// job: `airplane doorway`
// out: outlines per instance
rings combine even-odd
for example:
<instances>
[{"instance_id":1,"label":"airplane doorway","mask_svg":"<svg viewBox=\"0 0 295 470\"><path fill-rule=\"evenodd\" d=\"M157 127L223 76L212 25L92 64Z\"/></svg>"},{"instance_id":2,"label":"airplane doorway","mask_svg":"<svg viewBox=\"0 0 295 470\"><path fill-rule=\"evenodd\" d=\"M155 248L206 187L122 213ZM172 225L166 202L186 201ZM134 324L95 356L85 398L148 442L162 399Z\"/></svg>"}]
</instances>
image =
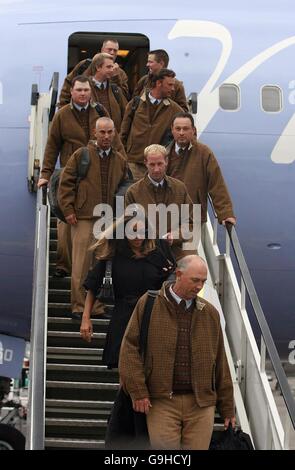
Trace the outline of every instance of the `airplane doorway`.
<instances>
[{"instance_id":1,"label":"airplane doorway","mask_svg":"<svg viewBox=\"0 0 295 470\"><path fill-rule=\"evenodd\" d=\"M91 58L100 51L103 41L108 38L116 39L119 43L119 51L117 61L124 70L128 77L129 87L131 94L137 82L147 71L146 64L149 47L149 40L144 34L126 33L85 32L76 32L69 37L68 44L68 73L72 70L77 63L84 59Z\"/></svg>"}]
</instances>

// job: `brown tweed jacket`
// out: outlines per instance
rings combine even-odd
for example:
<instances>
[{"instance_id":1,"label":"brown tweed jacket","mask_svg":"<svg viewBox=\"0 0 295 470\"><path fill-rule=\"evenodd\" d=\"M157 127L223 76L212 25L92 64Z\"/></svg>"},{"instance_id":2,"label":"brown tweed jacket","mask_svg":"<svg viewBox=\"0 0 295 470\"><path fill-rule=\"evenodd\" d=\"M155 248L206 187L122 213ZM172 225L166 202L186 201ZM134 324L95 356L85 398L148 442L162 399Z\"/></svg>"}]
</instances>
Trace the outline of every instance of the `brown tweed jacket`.
<instances>
[{"instance_id":1,"label":"brown tweed jacket","mask_svg":"<svg viewBox=\"0 0 295 470\"><path fill-rule=\"evenodd\" d=\"M54 117L50 128L47 142L44 154L44 158L42 166L41 177L49 180L55 168L59 154L60 162L60 166L64 167L72 154L79 148L87 145L88 139L83 129L74 112L72 102L58 111ZM100 117L95 109L96 103L91 102L89 112L89 121L90 139L95 139L95 130L96 120ZM124 156L126 156L124 148L116 130L113 146ZM109 117L108 111L102 106L105 115Z\"/></svg>"},{"instance_id":2,"label":"brown tweed jacket","mask_svg":"<svg viewBox=\"0 0 295 470\"><path fill-rule=\"evenodd\" d=\"M61 175L58 196L60 207L65 216L76 214L77 219L93 219L93 210L96 205L102 203L107 203L113 206L115 193L120 185L127 177L127 171L128 167L125 159L121 154L113 149L107 158L110 158L108 173L108 179L107 186L108 188L106 201L102 201L100 157L97 152L97 148L94 141L90 141L87 146L89 151L90 160L90 164L87 175L80 183L77 190L77 172L78 164L81 154L81 149L78 149L70 158Z\"/></svg>"},{"instance_id":3,"label":"brown tweed jacket","mask_svg":"<svg viewBox=\"0 0 295 470\"><path fill-rule=\"evenodd\" d=\"M167 129L170 129L171 122L176 113L182 111L182 108L172 100L165 98L157 107L157 109L152 118L150 120L149 107L150 106L149 99L144 92L140 98L139 104L134 114L132 111L133 99L128 103L121 126L120 136L123 144L125 147L129 162L136 163L143 163L144 148L149 145L157 143L160 144L163 137Z\"/></svg>"},{"instance_id":4,"label":"brown tweed jacket","mask_svg":"<svg viewBox=\"0 0 295 470\"><path fill-rule=\"evenodd\" d=\"M190 147L184 156L175 159L169 162L167 174L184 182L188 190L190 196L194 204L201 204L201 212L202 222L207 221L207 201L208 195L210 195L220 223L227 217L234 217L233 207L231 199L219 165L211 149L197 140L192 142ZM171 155L175 147L175 142L173 142L167 147L168 155L171 159Z\"/></svg>"},{"instance_id":5,"label":"brown tweed jacket","mask_svg":"<svg viewBox=\"0 0 295 470\"><path fill-rule=\"evenodd\" d=\"M177 103L184 111L188 111L188 107L185 92L184 87L182 82L176 79L175 80L175 89L171 96L171 99ZM151 83L149 75L144 75L137 83L134 90L133 95L134 96L140 96L145 88L150 90L151 86Z\"/></svg>"},{"instance_id":6,"label":"brown tweed jacket","mask_svg":"<svg viewBox=\"0 0 295 470\"><path fill-rule=\"evenodd\" d=\"M139 337L140 327L147 295L145 293L138 301L127 327L121 346L119 362L119 370L121 382L134 401L148 397L152 398L171 397L173 380L174 363L177 340L177 323L175 307L165 294L165 282L159 294L155 301L150 321L147 344L146 359L144 364L139 352ZM233 387L223 343L223 335L217 310L208 302L198 297L192 314L191 337L191 375L193 392L197 403L200 407L204 407L217 405L219 412L223 418L234 416L234 408Z\"/></svg>"},{"instance_id":7,"label":"brown tweed jacket","mask_svg":"<svg viewBox=\"0 0 295 470\"><path fill-rule=\"evenodd\" d=\"M155 187L146 174L146 176L130 186L127 191L125 197L125 205L126 207L131 204L138 204L142 206L147 216L149 209L149 205L153 204L163 204L167 207L171 204L175 204L178 208L179 218L172 221L168 212L167 227L168 232L172 231L174 235L174 240L173 245L182 245L183 239L179 230L182 223L188 222L191 231L193 222L192 217L192 202L188 194L186 186L182 182L171 177L165 176L165 182L164 187L160 189ZM186 203L189 207L189 220L183 221L181 219L181 206ZM157 225L156 230L157 236L162 236L165 234L159 232L159 228ZM182 253L175 252L178 258ZM149 215L149 221L151 218ZM189 254L188 252L184 254Z\"/></svg>"}]
</instances>

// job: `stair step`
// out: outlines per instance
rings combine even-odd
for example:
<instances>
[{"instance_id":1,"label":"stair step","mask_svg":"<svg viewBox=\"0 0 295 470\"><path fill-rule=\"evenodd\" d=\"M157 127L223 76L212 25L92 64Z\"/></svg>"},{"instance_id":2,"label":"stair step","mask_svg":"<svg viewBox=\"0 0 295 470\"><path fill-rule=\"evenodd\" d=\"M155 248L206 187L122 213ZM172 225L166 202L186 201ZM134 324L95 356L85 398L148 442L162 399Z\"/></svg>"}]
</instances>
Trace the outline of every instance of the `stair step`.
<instances>
[{"instance_id":1,"label":"stair step","mask_svg":"<svg viewBox=\"0 0 295 470\"><path fill-rule=\"evenodd\" d=\"M89 343L82 339L80 332L76 331L54 331L50 330L47 334L47 342L48 346L53 346L81 347L85 346L89 347ZM100 348L104 347L106 337L106 333L93 333L92 341L90 343L93 347Z\"/></svg>"},{"instance_id":2,"label":"stair step","mask_svg":"<svg viewBox=\"0 0 295 470\"><path fill-rule=\"evenodd\" d=\"M69 437L69 433L72 437L76 436L83 439L94 436L104 438L107 425L107 419L92 419L88 418L86 419L78 418L80 419L64 418L45 418L45 429L46 437Z\"/></svg>"},{"instance_id":3,"label":"stair step","mask_svg":"<svg viewBox=\"0 0 295 470\"><path fill-rule=\"evenodd\" d=\"M65 449L83 449L87 450L98 449L104 449L105 447L104 440L82 439L66 438L45 438L45 448L49 450L53 450L62 448Z\"/></svg>"},{"instance_id":4,"label":"stair step","mask_svg":"<svg viewBox=\"0 0 295 470\"><path fill-rule=\"evenodd\" d=\"M50 228L50 240L57 240L57 228Z\"/></svg>"},{"instance_id":5,"label":"stair step","mask_svg":"<svg viewBox=\"0 0 295 470\"><path fill-rule=\"evenodd\" d=\"M118 374L116 370L109 370L106 366L102 365L76 364L66 364L49 363L47 366L47 379L55 381L61 380L65 381L88 382L101 382L118 383Z\"/></svg>"},{"instance_id":6,"label":"stair step","mask_svg":"<svg viewBox=\"0 0 295 470\"><path fill-rule=\"evenodd\" d=\"M65 313L68 313L72 311L70 303L50 302L48 304L48 316L64 316Z\"/></svg>"},{"instance_id":7,"label":"stair step","mask_svg":"<svg viewBox=\"0 0 295 470\"><path fill-rule=\"evenodd\" d=\"M46 383L46 399L73 400L84 400L113 401L119 388L119 383L86 382L72 381L58 381L48 380Z\"/></svg>"},{"instance_id":8,"label":"stair step","mask_svg":"<svg viewBox=\"0 0 295 470\"><path fill-rule=\"evenodd\" d=\"M57 241L55 240L50 240L49 249L51 251L57 251ZM51 227L54 228L56 227Z\"/></svg>"},{"instance_id":9,"label":"stair step","mask_svg":"<svg viewBox=\"0 0 295 470\"><path fill-rule=\"evenodd\" d=\"M52 276L49 276L49 288L52 289L61 289L70 290L71 288L71 276L67 276L63 278L56 278Z\"/></svg>"},{"instance_id":10,"label":"stair step","mask_svg":"<svg viewBox=\"0 0 295 470\"><path fill-rule=\"evenodd\" d=\"M81 409L75 408L68 408L50 407L45 409L45 414L46 418L56 418L87 419L108 419L110 414L110 410L106 409L93 409L79 408Z\"/></svg>"},{"instance_id":11,"label":"stair step","mask_svg":"<svg viewBox=\"0 0 295 470\"><path fill-rule=\"evenodd\" d=\"M102 360L103 348L73 348L51 347L47 347L47 363L76 364L100 364Z\"/></svg>"},{"instance_id":12,"label":"stair step","mask_svg":"<svg viewBox=\"0 0 295 470\"><path fill-rule=\"evenodd\" d=\"M45 405L48 410L51 406L56 408L60 407L65 409L68 408L75 409L73 408L84 409L88 408L93 409L106 409L110 410L113 404L114 403L110 401L80 400L66 400L50 399L46 399Z\"/></svg>"},{"instance_id":13,"label":"stair step","mask_svg":"<svg viewBox=\"0 0 295 470\"><path fill-rule=\"evenodd\" d=\"M69 289L55 289L49 288L48 295L48 299L50 303L70 303L71 301L71 290Z\"/></svg>"},{"instance_id":14,"label":"stair step","mask_svg":"<svg viewBox=\"0 0 295 470\"><path fill-rule=\"evenodd\" d=\"M77 319L73 319L65 317L48 317L48 325L50 325L50 331L62 331L64 330L69 331L79 331L80 327L81 321ZM108 328L109 323L109 319L100 319L97 317L92 319L91 318L94 332L106 333Z\"/></svg>"},{"instance_id":15,"label":"stair step","mask_svg":"<svg viewBox=\"0 0 295 470\"><path fill-rule=\"evenodd\" d=\"M50 263L56 262L57 258L57 251L54 251L50 250L49 255L49 259Z\"/></svg>"},{"instance_id":16,"label":"stair step","mask_svg":"<svg viewBox=\"0 0 295 470\"><path fill-rule=\"evenodd\" d=\"M98 355L102 355L103 349L99 348L92 348L88 347L82 348L62 347L48 347L47 349L47 353L50 354L63 354L71 356L77 354L85 356ZM88 345L89 347L89 342Z\"/></svg>"},{"instance_id":17,"label":"stair step","mask_svg":"<svg viewBox=\"0 0 295 470\"><path fill-rule=\"evenodd\" d=\"M52 228L56 228L57 226L57 218L53 216L51 216L50 221L50 227Z\"/></svg>"}]
</instances>

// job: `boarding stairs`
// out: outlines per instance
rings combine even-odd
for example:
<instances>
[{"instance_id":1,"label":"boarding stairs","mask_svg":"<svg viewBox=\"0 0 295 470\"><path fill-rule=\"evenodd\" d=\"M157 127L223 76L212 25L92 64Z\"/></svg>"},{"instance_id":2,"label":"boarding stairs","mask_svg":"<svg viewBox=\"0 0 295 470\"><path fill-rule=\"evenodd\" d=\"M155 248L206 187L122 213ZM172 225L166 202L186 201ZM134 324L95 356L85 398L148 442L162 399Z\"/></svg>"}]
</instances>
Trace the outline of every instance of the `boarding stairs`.
<instances>
[{"instance_id":1,"label":"boarding stairs","mask_svg":"<svg viewBox=\"0 0 295 470\"><path fill-rule=\"evenodd\" d=\"M118 374L102 365L101 360L108 320L93 317L94 335L91 343L84 342L79 335L80 322L67 317L70 307L70 278L57 279L52 276L55 266L56 254L57 220L51 216L45 191L37 191L36 234L30 376L31 380L28 424L27 449L104 449L104 439L107 421L114 397L119 386ZM199 251L208 263L209 277L202 295L216 306L221 315L226 351L233 381L238 425L251 437L255 449L287 449L289 434L294 432L295 420L294 400L266 323L246 264L241 251L235 229L231 226L218 228L217 220L213 212L202 229L202 240ZM35 100L32 111L35 132L31 129L30 149L35 149L34 161L30 160L31 171L28 175L31 187L36 187L36 170L42 159L49 124L57 93L56 73L46 99ZM265 367L266 357L269 357L284 400L286 420L282 423L269 383ZM257 346L246 310L246 296L249 296L261 328L262 340L260 350ZM225 250L221 250L218 241L220 230L226 238ZM214 429L218 432L222 430L222 420L216 416ZM233 268L233 259L237 260Z\"/></svg>"}]
</instances>

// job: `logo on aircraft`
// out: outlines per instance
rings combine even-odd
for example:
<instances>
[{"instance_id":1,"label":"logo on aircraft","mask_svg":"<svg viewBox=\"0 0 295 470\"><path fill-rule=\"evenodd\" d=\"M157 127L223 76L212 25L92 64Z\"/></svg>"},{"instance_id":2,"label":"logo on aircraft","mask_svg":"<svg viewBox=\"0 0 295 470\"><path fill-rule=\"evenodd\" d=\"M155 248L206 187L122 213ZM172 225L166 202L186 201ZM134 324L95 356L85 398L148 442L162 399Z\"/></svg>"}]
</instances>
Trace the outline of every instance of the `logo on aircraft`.
<instances>
[{"instance_id":1,"label":"logo on aircraft","mask_svg":"<svg viewBox=\"0 0 295 470\"><path fill-rule=\"evenodd\" d=\"M209 21L187 20L179 20L174 25L168 36L169 40L181 37L192 37L216 39L222 44L222 51L218 62L212 74L198 96L198 105L200 112L198 115L198 131L199 135L204 131L211 120L219 109L219 88L215 86L229 59L232 49L232 38L228 29L221 24ZM231 75L224 80L224 83L231 83L239 85L261 65L275 55L287 48L295 44L295 36L291 36L275 44L261 52L248 61ZM295 160L295 114L293 114L277 141L271 153L271 159L274 163L289 164ZM289 94L289 103L295 104L295 90ZM295 88L295 80L289 83L289 88Z\"/></svg>"}]
</instances>

